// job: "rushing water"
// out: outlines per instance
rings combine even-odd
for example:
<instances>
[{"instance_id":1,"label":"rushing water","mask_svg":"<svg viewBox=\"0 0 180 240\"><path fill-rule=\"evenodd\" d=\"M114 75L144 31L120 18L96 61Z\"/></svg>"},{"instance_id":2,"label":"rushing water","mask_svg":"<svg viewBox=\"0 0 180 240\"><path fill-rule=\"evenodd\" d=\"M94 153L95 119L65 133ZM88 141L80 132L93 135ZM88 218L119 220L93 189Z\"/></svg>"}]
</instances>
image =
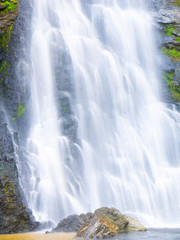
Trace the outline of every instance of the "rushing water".
<instances>
[{"instance_id":1,"label":"rushing water","mask_svg":"<svg viewBox=\"0 0 180 240\"><path fill-rule=\"evenodd\" d=\"M155 39L153 31L153 21L149 13L144 10L143 0L51 0L35 0L32 24L31 57L32 72L30 76L32 102L31 123L27 142L28 156L28 162L31 172L30 181L22 186L29 190L26 195L29 206L37 220L44 221L50 220L56 222L61 218L69 214L84 212L103 206L112 206L118 208L121 212L136 216L147 226L180 226L180 186L179 182L180 174L180 116L175 107L168 108L161 100L161 85L157 72L157 53L155 49ZM58 61L61 61L62 44L65 44L66 54L70 56L71 67L67 67L72 84L72 90L70 96L73 112L78 123L78 137L80 141L74 144L79 151L79 159L73 155L71 148L72 140L63 134L62 127L62 118L59 114L58 110L56 73Z\"/></svg>"}]
</instances>

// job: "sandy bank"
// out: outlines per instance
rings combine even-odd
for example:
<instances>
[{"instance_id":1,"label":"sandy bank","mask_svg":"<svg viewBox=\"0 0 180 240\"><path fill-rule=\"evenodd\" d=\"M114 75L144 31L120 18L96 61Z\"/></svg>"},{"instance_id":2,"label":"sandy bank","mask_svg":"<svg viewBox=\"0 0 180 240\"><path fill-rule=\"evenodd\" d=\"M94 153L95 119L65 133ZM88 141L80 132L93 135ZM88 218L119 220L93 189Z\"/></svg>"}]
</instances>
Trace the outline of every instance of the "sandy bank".
<instances>
[{"instance_id":1,"label":"sandy bank","mask_svg":"<svg viewBox=\"0 0 180 240\"><path fill-rule=\"evenodd\" d=\"M0 235L0 240L71 240L75 237L76 233L59 233L51 234L35 233L27 233L25 234L16 234L4 235Z\"/></svg>"}]
</instances>

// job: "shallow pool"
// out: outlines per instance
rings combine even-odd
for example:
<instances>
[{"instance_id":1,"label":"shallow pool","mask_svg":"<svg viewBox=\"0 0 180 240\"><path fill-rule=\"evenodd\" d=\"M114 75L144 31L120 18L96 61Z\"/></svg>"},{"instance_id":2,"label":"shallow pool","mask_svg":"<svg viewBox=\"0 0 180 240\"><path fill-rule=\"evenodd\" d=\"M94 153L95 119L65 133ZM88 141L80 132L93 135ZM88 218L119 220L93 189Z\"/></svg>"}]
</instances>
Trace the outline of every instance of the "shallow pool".
<instances>
[{"instance_id":1,"label":"shallow pool","mask_svg":"<svg viewBox=\"0 0 180 240\"><path fill-rule=\"evenodd\" d=\"M150 229L146 232L142 232L130 233L122 234L111 239L112 240L180 240L180 229ZM75 237L76 233L67 233L53 234L33 233L28 233L26 234L20 234L4 235L0 235L0 240L71 240Z\"/></svg>"}]
</instances>

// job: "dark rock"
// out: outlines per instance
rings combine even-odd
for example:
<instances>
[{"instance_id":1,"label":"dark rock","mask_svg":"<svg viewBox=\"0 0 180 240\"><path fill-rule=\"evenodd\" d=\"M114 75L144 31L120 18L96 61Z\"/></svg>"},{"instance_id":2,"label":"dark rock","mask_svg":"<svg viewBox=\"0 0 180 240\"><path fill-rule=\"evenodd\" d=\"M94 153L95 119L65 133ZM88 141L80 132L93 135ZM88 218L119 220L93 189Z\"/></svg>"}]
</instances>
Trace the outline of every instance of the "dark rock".
<instances>
[{"instance_id":1,"label":"dark rock","mask_svg":"<svg viewBox=\"0 0 180 240\"><path fill-rule=\"evenodd\" d=\"M51 231L53 232L76 232L82 227L84 223L90 222L94 216L94 214L90 213L86 213L88 214L75 215L71 215L64 219L60 221L61 222L57 225L58 226Z\"/></svg>"},{"instance_id":2,"label":"dark rock","mask_svg":"<svg viewBox=\"0 0 180 240\"><path fill-rule=\"evenodd\" d=\"M20 95L24 94L24 85L22 85L22 79L16 77L17 67L16 63L20 56L19 52L23 50L21 40L27 30L21 29L24 27L28 28L27 21L23 20L29 18L23 8L27 1L26 0L20 1L21 11L18 17L18 11L19 1L11 3L15 6L11 10L7 9L0 11L0 86L0 162L0 233L12 233L32 231L39 226L39 223L34 222L31 211L26 207L27 205L26 201L20 186L16 164L16 154L18 154L20 159L22 157L14 146L22 145L21 132L25 133L24 129L22 119L13 120L13 117L16 117L19 102L24 98ZM20 164L18 164L18 169L20 172ZM31 8L27 8L28 14ZM24 19L21 18L24 13ZM18 18L16 22L17 15Z\"/></svg>"},{"instance_id":3,"label":"dark rock","mask_svg":"<svg viewBox=\"0 0 180 240\"><path fill-rule=\"evenodd\" d=\"M69 216L61 221L60 222L57 226L57 227L52 230L52 232L77 232L79 228L83 225L84 222L81 220L80 216L76 215L72 215L70 216Z\"/></svg>"},{"instance_id":4,"label":"dark rock","mask_svg":"<svg viewBox=\"0 0 180 240\"><path fill-rule=\"evenodd\" d=\"M37 225L36 223L31 220L30 215L27 210L25 206L22 204L22 200L20 194L20 190L19 190L17 185L14 183L14 179L9 177L8 175L4 175L0 174L0 205L0 233L14 233L31 231L36 229Z\"/></svg>"},{"instance_id":5,"label":"dark rock","mask_svg":"<svg viewBox=\"0 0 180 240\"><path fill-rule=\"evenodd\" d=\"M22 197L21 190L19 185L18 174L15 159L14 151L12 141L12 137L6 124L4 124L5 120L2 112L0 112L0 233L11 233L24 232L33 230L37 227L37 223L33 222L32 214L30 210L25 207L25 203Z\"/></svg>"},{"instance_id":6,"label":"dark rock","mask_svg":"<svg viewBox=\"0 0 180 240\"><path fill-rule=\"evenodd\" d=\"M0 10L3 10L7 8L7 5L1 5L0 3Z\"/></svg>"}]
</instances>

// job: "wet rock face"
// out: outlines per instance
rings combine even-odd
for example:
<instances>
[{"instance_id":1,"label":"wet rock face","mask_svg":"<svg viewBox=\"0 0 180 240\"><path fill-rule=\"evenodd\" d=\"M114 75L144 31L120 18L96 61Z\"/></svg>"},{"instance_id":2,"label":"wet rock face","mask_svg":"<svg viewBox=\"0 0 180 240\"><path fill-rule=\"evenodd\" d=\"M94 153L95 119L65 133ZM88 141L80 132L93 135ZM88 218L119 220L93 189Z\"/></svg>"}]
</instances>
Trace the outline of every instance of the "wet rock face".
<instances>
[{"instance_id":1,"label":"wet rock face","mask_svg":"<svg viewBox=\"0 0 180 240\"><path fill-rule=\"evenodd\" d=\"M31 215L30 210L26 209L25 205L21 196L21 191L19 187L18 177L17 170L14 158L14 151L12 141L12 137L8 129L7 124L4 123L5 121L3 112L0 112L0 233L8 233L25 232L29 230L33 230L36 226L36 223L33 223L30 217Z\"/></svg>"},{"instance_id":2,"label":"wet rock face","mask_svg":"<svg viewBox=\"0 0 180 240\"><path fill-rule=\"evenodd\" d=\"M77 232L77 237L90 238L110 238L117 235L121 233L139 231L146 231L146 228L137 220L127 216L121 214L117 209L111 208L99 208L101 209L97 209L94 213L90 213L78 215L73 215L68 217L60 222L56 228L51 231L54 232Z\"/></svg>"},{"instance_id":3,"label":"wet rock face","mask_svg":"<svg viewBox=\"0 0 180 240\"><path fill-rule=\"evenodd\" d=\"M78 230L83 224L84 223L80 217L81 216L76 215L73 215L69 216L61 221L57 226L57 227L52 230L52 232L77 232Z\"/></svg>"},{"instance_id":4,"label":"wet rock face","mask_svg":"<svg viewBox=\"0 0 180 240\"><path fill-rule=\"evenodd\" d=\"M35 223L30 219L30 215L27 210L25 206L22 204L22 200L20 195L20 191L14 181L14 178L12 178L7 175L1 175L0 173L0 203L1 201L0 208L0 233L14 233L31 231L35 229L36 227L36 223ZM15 167L15 165L13 171L16 172ZM11 161L13 162L13 158Z\"/></svg>"},{"instance_id":5,"label":"wet rock face","mask_svg":"<svg viewBox=\"0 0 180 240\"><path fill-rule=\"evenodd\" d=\"M16 62L20 55L19 51L22 51L21 39L23 38L26 33L23 28L24 26L28 27L27 22L23 18L25 14L25 19L28 19L28 14L26 14L23 8L27 1L27 0L20 1L21 9L21 13L20 13L17 21L19 1L13 0L12 1L6 0L0 0L0 104L0 178L0 233L11 233L24 232L33 230L38 224L33 222L32 212L26 208L27 205L19 184L18 173L15 158L15 151L13 142L16 142L16 145L20 144L20 131L24 132L23 117L19 115L19 106L23 106L22 101L21 93L24 93L24 87L20 81L21 79L16 79L17 64L15 67L13 63ZM10 122L11 127L8 126Z\"/></svg>"},{"instance_id":6,"label":"wet rock face","mask_svg":"<svg viewBox=\"0 0 180 240\"><path fill-rule=\"evenodd\" d=\"M154 18L157 23L158 28L160 35L159 44L162 54L162 68L163 70L162 77L165 81L166 88L169 90L172 100L176 102L180 102L180 0L158 0L153 2L153 6L155 10Z\"/></svg>"}]
</instances>

